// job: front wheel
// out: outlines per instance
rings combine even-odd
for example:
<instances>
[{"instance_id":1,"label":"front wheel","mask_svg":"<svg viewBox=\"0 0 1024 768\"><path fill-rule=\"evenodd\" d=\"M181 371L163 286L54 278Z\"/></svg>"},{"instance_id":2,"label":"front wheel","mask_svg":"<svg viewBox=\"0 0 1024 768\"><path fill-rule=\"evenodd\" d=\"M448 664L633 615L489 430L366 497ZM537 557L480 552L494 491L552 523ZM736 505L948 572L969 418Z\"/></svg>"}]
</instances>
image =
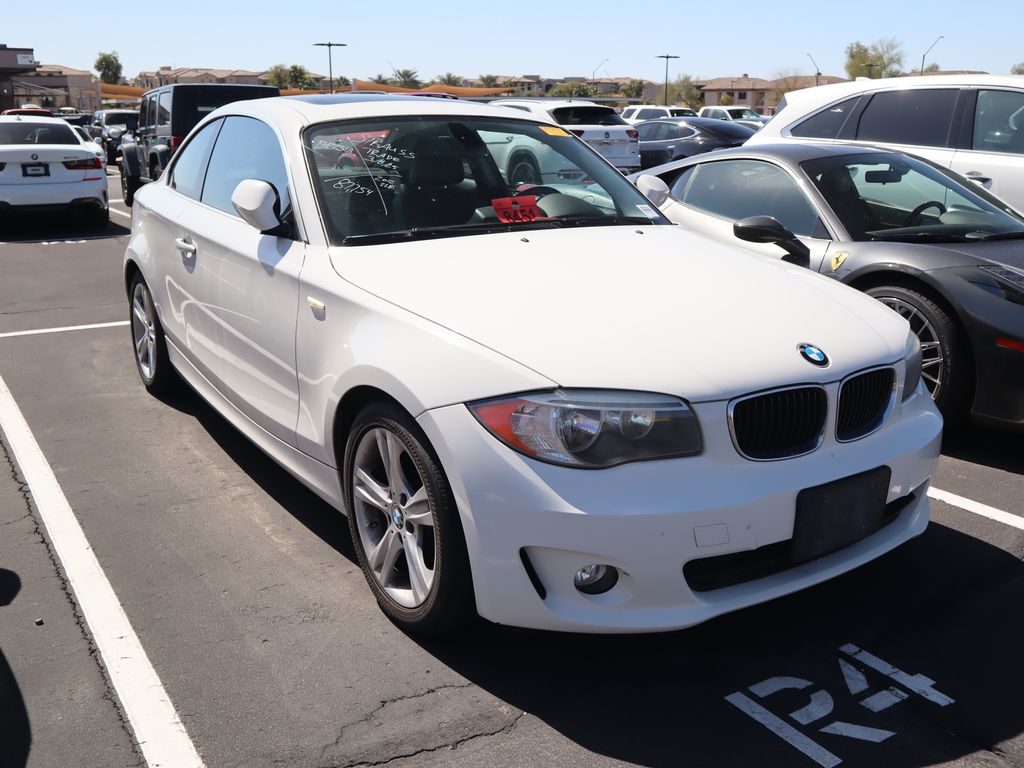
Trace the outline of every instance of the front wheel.
<instances>
[{"instance_id":1,"label":"front wheel","mask_svg":"<svg viewBox=\"0 0 1024 768\"><path fill-rule=\"evenodd\" d=\"M141 275L137 273L133 278L130 289L130 322L135 360L140 377L147 390L153 395L165 395L175 391L179 382L176 372L170 364L164 333L157 314L151 293Z\"/></svg>"},{"instance_id":2,"label":"front wheel","mask_svg":"<svg viewBox=\"0 0 1024 768\"><path fill-rule=\"evenodd\" d=\"M346 444L343 479L350 530L362 571L383 612L402 629L422 634L445 634L464 626L474 615L472 583L461 522L448 481L422 430L409 415L396 406L382 403L369 406L357 416Z\"/></svg>"},{"instance_id":3,"label":"front wheel","mask_svg":"<svg viewBox=\"0 0 1024 768\"><path fill-rule=\"evenodd\" d=\"M542 179L540 170L535 160L527 154L521 154L515 156L510 163L508 171L508 182L510 186L514 188L525 184L538 185L542 183Z\"/></svg>"},{"instance_id":4,"label":"front wheel","mask_svg":"<svg viewBox=\"0 0 1024 768\"><path fill-rule=\"evenodd\" d=\"M875 298L905 318L920 342L922 350L922 377L928 390L947 422L956 424L966 416L971 388L970 354L969 343L961 327L939 304L920 292L900 286L880 286L866 290L867 294Z\"/></svg>"}]
</instances>

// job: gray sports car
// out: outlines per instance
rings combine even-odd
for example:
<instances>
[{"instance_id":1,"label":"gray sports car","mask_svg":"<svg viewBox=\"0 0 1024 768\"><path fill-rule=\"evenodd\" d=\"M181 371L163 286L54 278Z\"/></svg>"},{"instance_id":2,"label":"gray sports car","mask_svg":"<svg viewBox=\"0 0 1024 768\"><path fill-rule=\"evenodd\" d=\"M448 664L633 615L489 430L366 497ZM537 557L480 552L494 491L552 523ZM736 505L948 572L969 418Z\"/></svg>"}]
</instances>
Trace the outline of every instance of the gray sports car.
<instances>
[{"instance_id":1,"label":"gray sports car","mask_svg":"<svg viewBox=\"0 0 1024 768\"><path fill-rule=\"evenodd\" d=\"M671 221L719 240L740 244L761 255L800 263L870 294L906 317L923 345L923 376L938 406L950 423L973 413L979 419L1024 426L1024 218L1004 202L954 172L913 156L859 146L786 144L743 147L673 162L630 176Z\"/></svg>"}]
</instances>

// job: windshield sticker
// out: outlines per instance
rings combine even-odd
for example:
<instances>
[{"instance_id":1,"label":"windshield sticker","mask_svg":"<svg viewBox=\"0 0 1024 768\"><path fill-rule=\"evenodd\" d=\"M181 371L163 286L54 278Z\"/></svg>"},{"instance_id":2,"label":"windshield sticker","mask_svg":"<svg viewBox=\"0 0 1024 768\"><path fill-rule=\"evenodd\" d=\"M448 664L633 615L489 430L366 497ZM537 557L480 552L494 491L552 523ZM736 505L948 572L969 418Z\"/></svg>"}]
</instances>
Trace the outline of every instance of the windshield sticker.
<instances>
[{"instance_id":1,"label":"windshield sticker","mask_svg":"<svg viewBox=\"0 0 1024 768\"><path fill-rule=\"evenodd\" d=\"M645 204L639 204L635 206L639 210L650 219L654 219L658 218L658 213L649 206Z\"/></svg>"},{"instance_id":2,"label":"windshield sticker","mask_svg":"<svg viewBox=\"0 0 1024 768\"><path fill-rule=\"evenodd\" d=\"M570 135L562 128L552 126L539 126L541 131L551 136L561 136L565 137Z\"/></svg>"},{"instance_id":3,"label":"windshield sticker","mask_svg":"<svg viewBox=\"0 0 1024 768\"><path fill-rule=\"evenodd\" d=\"M502 222L511 224L522 223L529 223L538 219L544 218L544 214L537 206L537 198L533 195L521 195L523 196L491 199L491 203L497 216Z\"/></svg>"}]
</instances>

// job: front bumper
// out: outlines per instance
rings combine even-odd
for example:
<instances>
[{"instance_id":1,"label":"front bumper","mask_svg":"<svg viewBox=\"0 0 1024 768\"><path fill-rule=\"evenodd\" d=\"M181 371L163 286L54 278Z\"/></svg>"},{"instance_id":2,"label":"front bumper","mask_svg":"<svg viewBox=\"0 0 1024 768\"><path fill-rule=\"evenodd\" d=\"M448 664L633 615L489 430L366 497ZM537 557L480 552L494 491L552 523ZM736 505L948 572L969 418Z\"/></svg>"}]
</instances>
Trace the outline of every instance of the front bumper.
<instances>
[{"instance_id":1,"label":"front bumper","mask_svg":"<svg viewBox=\"0 0 1024 768\"><path fill-rule=\"evenodd\" d=\"M463 404L424 412L419 420L445 468L459 507L470 557L478 612L489 620L503 624L553 630L587 632L640 632L678 629L816 584L871 560L924 531L928 521L927 487L937 463L941 439L941 419L921 386L879 431L858 441L841 444L830 438L808 456L776 462L752 462L738 456L728 432L725 402L695 404L705 439L705 453L696 457L629 464L605 470L583 470L547 465L513 452L484 430ZM695 559L753 550L792 538L798 491L881 466L891 467L888 503L916 493L889 524L870 536L825 557L760 578L706 592L692 590L683 575L684 564ZM611 564L622 572L616 586L602 595L582 595L573 585L574 572L591 563ZM523 550L544 590L537 590L524 564Z\"/></svg>"}]
</instances>

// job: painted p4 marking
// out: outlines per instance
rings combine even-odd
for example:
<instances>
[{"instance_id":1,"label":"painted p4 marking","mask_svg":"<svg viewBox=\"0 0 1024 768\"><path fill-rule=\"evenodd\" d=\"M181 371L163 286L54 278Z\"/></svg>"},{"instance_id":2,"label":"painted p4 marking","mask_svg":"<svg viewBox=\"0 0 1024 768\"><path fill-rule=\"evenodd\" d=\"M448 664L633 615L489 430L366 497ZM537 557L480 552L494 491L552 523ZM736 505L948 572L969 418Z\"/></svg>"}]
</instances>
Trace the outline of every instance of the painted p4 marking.
<instances>
[{"instance_id":1,"label":"painted p4 marking","mask_svg":"<svg viewBox=\"0 0 1024 768\"><path fill-rule=\"evenodd\" d=\"M852 644L845 644L838 650L854 662L840 656L837 660L848 692L867 710L877 714L916 695L943 708L955 701L934 688L935 681L921 674L909 674ZM824 768L832 768L842 763L841 759L794 726L739 690L725 697L727 701ZM834 698L825 689L810 691L808 704L785 716L800 726L814 726L818 732L880 744L896 734L892 731L838 720L826 721L820 728L817 724L830 716L834 708ZM753 696L763 700L782 690L805 690L813 688L814 682L801 678L781 676L767 679L747 688ZM857 663L889 678L900 687L892 686L876 692L869 692L870 685L864 672Z\"/></svg>"}]
</instances>

